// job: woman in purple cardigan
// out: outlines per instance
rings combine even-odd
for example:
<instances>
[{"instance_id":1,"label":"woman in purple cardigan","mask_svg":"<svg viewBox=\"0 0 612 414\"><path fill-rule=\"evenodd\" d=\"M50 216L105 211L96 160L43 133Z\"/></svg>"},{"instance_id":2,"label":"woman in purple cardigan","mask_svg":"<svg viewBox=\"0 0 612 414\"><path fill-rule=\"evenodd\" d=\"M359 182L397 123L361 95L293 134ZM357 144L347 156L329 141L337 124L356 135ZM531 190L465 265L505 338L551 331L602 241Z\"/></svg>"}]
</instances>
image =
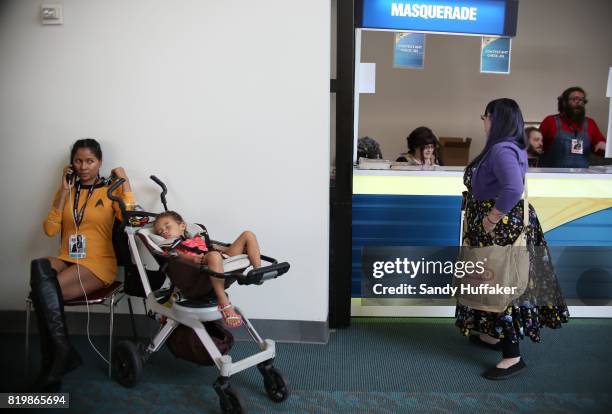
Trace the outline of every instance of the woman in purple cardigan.
<instances>
[{"instance_id":1,"label":"woman in purple cardigan","mask_svg":"<svg viewBox=\"0 0 612 414\"><path fill-rule=\"evenodd\" d=\"M482 116L487 141L483 151L465 168L464 183L468 189L465 214L466 228L463 241L472 246L508 245L514 242L523 229L523 203L522 196L526 171L528 166L523 118L518 104L513 100L504 98L491 101ZM501 313L486 312L459 305L456 309L456 325L474 344L502 352L502 360L482 374L489 379L504 379L523 371L526 366L520 355L519 342L525 335L535 342L540 342L540 327L558 328L568 320L569 314L553 271L543 232L534 209L529 205L529 226L527 230L527 243L530 254L530 284L524 295L512 303ZM481 335L472 335L474 330Z\"/></svg>"}]
</instances>

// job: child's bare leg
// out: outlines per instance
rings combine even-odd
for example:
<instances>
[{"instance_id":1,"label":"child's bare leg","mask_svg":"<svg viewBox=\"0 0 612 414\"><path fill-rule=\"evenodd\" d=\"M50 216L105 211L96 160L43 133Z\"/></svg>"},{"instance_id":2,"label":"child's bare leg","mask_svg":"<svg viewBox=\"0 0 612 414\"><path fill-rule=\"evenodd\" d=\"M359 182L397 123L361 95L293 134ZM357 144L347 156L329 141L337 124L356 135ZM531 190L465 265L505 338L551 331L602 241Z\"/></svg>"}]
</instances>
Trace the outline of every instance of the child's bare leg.
<instances>
[{"instance_id":1,"label":"child's bare leg","mask_svg":"<svg viewBox=\"0 0 612 414\"><path fill-rule=\"evenodd\" d=\"M216 295L218 302L219 308L223 308L230 304L229 298L225 292L225 281L226 280L210 276L210 280ZM202 262L204 264L212 271L219 273L223 273L223 258L219 252L210 252L203 257ZM235 327L240 326L242 322L240 315L238 315L232 307L228 307L222 311L222 313L227 324L231 327Z\"/></svg>"},{"instance_id":2,"label":"child's bare leg","mask_svg":"<svg viewBox=\"0 0 612 414\"><path fill-rule=\"evenodd\" d=\"M256 237L254 233L250 231L244 231L225 251L226 255L233 256L246 253L248 256L251 264L255 269L261 266L260 248Z\"/></svg>"},{"instance_id":3,"label":"child's bare leg","mask_svg":"<svg viewBox=\"0 0 612 414\"><path fill-rule=\"evenodd\" d=\"M208 267L212 271L219 273L223 273L223 260L221 254L217 252L211 252L202 257L202 263ZM211 283L215 292L219 304L224 305L228 303L229 299L226 294L224 287L225 281L222 279L210 276Z\"/></svg>"}]
</instances>

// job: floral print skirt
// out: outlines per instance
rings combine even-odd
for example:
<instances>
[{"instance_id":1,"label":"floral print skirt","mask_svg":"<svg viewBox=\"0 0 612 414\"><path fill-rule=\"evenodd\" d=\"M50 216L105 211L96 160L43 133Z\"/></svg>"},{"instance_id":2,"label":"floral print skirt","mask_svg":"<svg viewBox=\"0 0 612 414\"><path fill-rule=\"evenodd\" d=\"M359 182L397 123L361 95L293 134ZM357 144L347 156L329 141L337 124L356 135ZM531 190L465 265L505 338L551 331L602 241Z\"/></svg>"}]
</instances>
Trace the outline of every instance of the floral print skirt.
<instances>
[{"instance_id":1,"label":"floral print skirt","mask_svg":"<svg viewBox=\"0 0 612 414\"><path fill-rule=\"evenodd\" d=\"M500 339L509 339L513 344L526 336L535 342L540 342L540 329L544 327L560 328L562 323L568 322L569 313L558 284L546 245L543 232L535 211L530 204L529 219L529 226L527 230L527 245L530 250L530 275L536 273L540 276L536 278L530 276L530 284L525 294L508 306L504 312L498 313L482 311L461 305L456 306L456 325L465 336L469 335L473 330ZM494 200L477 201L471 192L467 192L466 200L464 243L472 246L505 245L513 243L523 230L523 199L497 224L494 236L486 234L482 226L482 221L495 204Z\"/></svg>"}]
</instances>

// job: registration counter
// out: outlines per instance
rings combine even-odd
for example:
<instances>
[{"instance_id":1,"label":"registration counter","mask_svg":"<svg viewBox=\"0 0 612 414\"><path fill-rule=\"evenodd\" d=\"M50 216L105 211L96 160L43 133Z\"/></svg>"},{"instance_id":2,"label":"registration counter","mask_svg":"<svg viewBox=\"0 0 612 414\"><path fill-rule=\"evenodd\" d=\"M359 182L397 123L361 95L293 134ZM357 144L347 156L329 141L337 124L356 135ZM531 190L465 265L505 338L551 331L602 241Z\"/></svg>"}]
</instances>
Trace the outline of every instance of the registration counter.
<instances>
[{"instance_id":1,"label":"registration counter","mask_svg":"<svg viewBox=\"0 0 612 414\"><path fill-rule=\"evenodd\" d=\"M353 173L352 228L352 316L454 316L454 308L449 300L425 299L386 299L387 303L377 306L365 305L361 298L361 255L363 246L458 246L460 241L461 203L463 190L463 167L438 167L425 171L417 167L401 167L398 171L381 162L370 169L355 168ZM597 269L598 278L588 280L589 289L611 290L612 284L612 257L609 253L612 246L612 166L602 166L585 169L529 169L527 176L530 203L535 207L553 258L556 273L573 316L596 317L612 317L612 301L599 302L599 306L586 306L580 299L580 282L592 269ZM587 260L576 260L576 255L584 256L585 252L593 256Z\"/></svg>"}]
</instances>

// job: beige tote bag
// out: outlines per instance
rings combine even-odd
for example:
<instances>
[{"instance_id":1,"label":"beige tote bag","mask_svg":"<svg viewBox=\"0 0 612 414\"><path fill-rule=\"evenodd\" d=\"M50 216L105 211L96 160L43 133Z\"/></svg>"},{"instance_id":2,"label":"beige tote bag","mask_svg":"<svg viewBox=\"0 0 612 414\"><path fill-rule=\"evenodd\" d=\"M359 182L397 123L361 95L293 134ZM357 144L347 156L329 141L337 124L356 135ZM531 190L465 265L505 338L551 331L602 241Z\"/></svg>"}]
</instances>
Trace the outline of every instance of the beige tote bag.
<instances>
[{"instance_id":1,"label":"beige tote bag","mask_svg":"<svg viewBox=\"0 0 612 414\"><path fill-rule=\"evenodd\" d=\"M475 263L470 267L470 272L464 272L464 276L460 277L455 272L454 281L454 286L458 287L456 296L459 303L474 309L491 312L503 312L511 303L525 292L529 281L529 252L527 248L527 230L529 223L529 207L527 191L527 184L525 179L524 198L523 230L512 245L497 245L482 247L463 246L459 260ZM464 220L462 241L465 236L466 225Z\"/></svg>"}]
</instances>

